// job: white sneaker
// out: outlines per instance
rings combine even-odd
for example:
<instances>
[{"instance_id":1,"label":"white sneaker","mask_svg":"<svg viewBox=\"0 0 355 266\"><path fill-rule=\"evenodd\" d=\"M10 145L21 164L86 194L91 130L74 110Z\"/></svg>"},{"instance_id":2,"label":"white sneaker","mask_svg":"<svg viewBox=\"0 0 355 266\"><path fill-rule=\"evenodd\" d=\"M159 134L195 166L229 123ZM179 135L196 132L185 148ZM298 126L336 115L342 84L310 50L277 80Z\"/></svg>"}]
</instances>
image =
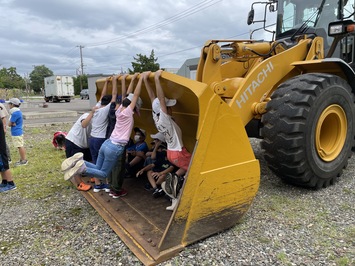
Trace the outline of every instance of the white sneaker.
<instances>
[{"instance_id":1,"label":"white sneaker","mask_svg":"<svg viewBox=\"0 0 355 266\"><path fill-rule=\"evenodd\" d=\"M68 180L72 178L74 176L80 174L86 170L86 168L85 164L83 160L79 160L81 161L77 161L75 165L70 169L65 172L64 176L64 180Z\"/></svg>"},{"instance_id":2,"label":"white sneaker","mask_svg":"<svg viewBox=\"0 0 355 266\"><path fill-rule=\"evenodd\" d=\"M164 181L161 185L162 188L166 195L167 194L170 198L174 198L174 196L172 194L168 193L167 189L166 188L166 181Z\"/></svg>"},{"instance_id":3,"label":"white sneaker","mask_svg":"<svg viewBox=\"0 0 355 266\"><path fill-rule=\"evenodd\" d=\"M73 167L78 161L83 159L83 153L81 152L79 152L64 160L62 164L61 165L61 169L62 171L66 171Z\"/></svg>"},{"instance_id":4,"label":"white sneaker","mask_svg":"<svg viewBox=\"0 0 355 266\"><path fill-rule=\"evenodd\" d=\"M165 208L167 209L165 210L174 211L175 208L178 202L178 199L176 198L172 198L172 205Z\"/></svg>"}]
</instances>

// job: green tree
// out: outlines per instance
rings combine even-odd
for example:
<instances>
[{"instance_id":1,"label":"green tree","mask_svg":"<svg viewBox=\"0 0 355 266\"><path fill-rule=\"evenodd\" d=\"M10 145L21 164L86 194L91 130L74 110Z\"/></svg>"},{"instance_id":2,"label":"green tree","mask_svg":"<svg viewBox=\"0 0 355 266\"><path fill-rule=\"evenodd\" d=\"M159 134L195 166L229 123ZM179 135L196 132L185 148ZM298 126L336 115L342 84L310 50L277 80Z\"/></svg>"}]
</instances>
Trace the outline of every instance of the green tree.
<instances>
[{"instance_id":1,"label":"green tree","mask_svg":"<svg viewBox=\"0 0 355 266\"><path fill-rule=\"evenodd\" d=\"M31 89L36 92L41 92L41 88L45 89L44 88L44 78L47 77L51 76L53 75L53 71L48 68L44 65L39 65L41 66L35 66L33 71L31 72L29 76L31 81Z\"/></svg>"},{"instance_id":2,"label":"green tree","mask_svg":"<svg viewBox=\"0 0 355 266\"><path fill-rule=\"evenodd\" d=\"M88 89L88 83L87 74L86 76L85 74L81 76L80 75L76 77L72 78L74 79L74 91L75 95L79 95L81 90L80 87L80 77L82 78L82 89Z\"/></svg>"},{"instance_id":3,"label":"green tree","mask_svg":"<svg viewBox=\"0 0 355 266\"><path fill-rule=\"evenodd\" d=\"M128 69L130 74L132 74L138 72L150 71L154 72L160 69L160 67L159 63L157 63L158 58L155 58L154 51L155 50L152 50L150 56L148 57L145 55L139 54L135 55L138 57L133 57L135 61L136 62L131 62L133 69L134 70Z\"/></svg>"},{"instance_id":4,"label":"green tree","mask_svg":"<svg viewBox=\"0 0 355 266\"><path fill-rule=\"evenodd\" d=\"M25 81L18 73L17 75L16 67L5 68L5 67L1 69L0 70L0 88L14 89L15 88L20 89L24 89L25 87Z\"/></svg>"}]
</instances>

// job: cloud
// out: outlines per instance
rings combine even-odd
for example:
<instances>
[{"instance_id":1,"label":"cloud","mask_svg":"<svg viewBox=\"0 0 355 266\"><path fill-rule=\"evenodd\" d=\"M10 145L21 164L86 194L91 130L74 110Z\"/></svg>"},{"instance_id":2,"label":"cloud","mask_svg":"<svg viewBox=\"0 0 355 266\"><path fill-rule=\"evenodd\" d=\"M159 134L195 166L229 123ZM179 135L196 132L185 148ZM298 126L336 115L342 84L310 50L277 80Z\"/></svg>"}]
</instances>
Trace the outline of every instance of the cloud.
<instances>
[{"instance_id":1,"label":"cloud","mask_svg":"<svg viewBox=\"0 0 355 266\"><path fill-rule=\"evenodd\" d=\"M153 48L161 67L180 67L186 59L199 56L203 44L210 39L223 39L235 36L242 39L249 38L249 29L246 24L247 15L251 4L244 1L226 0L214 0L196 1L178 0L155 1L139 0L134 2L126 0L79 0L75 1L63 0L59 1L37 0L26 1L20 0L0 0L2 8L0 19L1 40L0 45L0 67L16 67L18 74L23 75L32 71L34 65L45 65L57 75L75 75L80 66L80 53L79 46L82 46L84 69L85 74L105 73L110 74L131 68L131 63L135 54L144 54L149 56Z\"/></svg>"}]
</instances>

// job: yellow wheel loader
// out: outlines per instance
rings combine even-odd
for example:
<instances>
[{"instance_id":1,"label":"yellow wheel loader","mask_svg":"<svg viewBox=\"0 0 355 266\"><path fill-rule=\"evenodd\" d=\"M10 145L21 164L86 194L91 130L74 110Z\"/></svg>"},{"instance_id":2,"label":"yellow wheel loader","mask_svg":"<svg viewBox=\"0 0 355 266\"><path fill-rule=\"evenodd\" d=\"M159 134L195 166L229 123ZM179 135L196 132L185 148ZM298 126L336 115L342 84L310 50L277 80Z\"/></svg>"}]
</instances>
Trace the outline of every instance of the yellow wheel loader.
<instances>
[{"instance_id":1,"label":"yellow wheel loader","mask_svg":"<svg viewBox=\"0 0 355 266\"><path fill-rule=\"evenodd\" d=\"M166 98L176 99L177 103L173 108L173 117L182 130L184 143L188 151L192 153L192 159L178 198L178 203L173 212L165 210L171 204L164 198L155 198L143 188L144 184L140 178L126 178L123 187L128 190L127 196L114 200L106 193L82 193L138 258L146 265L153 265L173 257L186 246L235 225L249 209L258 190L260 177L260 168L249 141L249 137L260 137L265 158L270 168L284 181L310 188L322 188L332 184L341 176L354 147L355 121L354 92L355 88L354 57L354 1L337 0L271 0L252 4L247 23L262 22L265 30L273 33L272 41L251 40L210 40L202 47L196 81L166 72L162 73L161 80ZM145 129L148 136L157 132L152 117L151 103L147 91L142 87L141 97L143 101L140 117L135 117L135 126ZM264 20L254 20L254 8L257 4L265 9ZM266 23L266 14L276 14L276 27L270 28ZM97 81L97 95L101 94L105 80L101 79ZM154 73L150 73L149 83L154 87Z\"/></svg>"}]
</instances>

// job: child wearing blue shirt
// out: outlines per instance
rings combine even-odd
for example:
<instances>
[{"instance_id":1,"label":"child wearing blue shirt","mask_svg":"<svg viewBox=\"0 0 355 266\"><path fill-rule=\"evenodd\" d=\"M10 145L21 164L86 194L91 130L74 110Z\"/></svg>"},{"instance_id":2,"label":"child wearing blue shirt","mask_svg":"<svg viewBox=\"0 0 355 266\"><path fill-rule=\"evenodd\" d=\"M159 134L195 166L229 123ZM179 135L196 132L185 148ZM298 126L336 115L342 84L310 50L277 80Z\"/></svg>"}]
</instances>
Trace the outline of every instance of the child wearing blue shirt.
<instances>
[{"instance_id":1,"label":"child wearing blue shirt","mask_svg":"<svg viewBox=\"0 0 355 266\"><path fill-rule=\"evenodd\" d=\"M10 115L9 126L11 129L11 134L13 143L16 148L18 148L20 156L20 160L13 165L15 166L20 166L27 165L28 161L26 157L26 151L24 146L23 129L23 117L22 112L19 107L20 105L20 100L17 98L12 98L8 101L11 117Z\"/></svg>"}]
</instances>

